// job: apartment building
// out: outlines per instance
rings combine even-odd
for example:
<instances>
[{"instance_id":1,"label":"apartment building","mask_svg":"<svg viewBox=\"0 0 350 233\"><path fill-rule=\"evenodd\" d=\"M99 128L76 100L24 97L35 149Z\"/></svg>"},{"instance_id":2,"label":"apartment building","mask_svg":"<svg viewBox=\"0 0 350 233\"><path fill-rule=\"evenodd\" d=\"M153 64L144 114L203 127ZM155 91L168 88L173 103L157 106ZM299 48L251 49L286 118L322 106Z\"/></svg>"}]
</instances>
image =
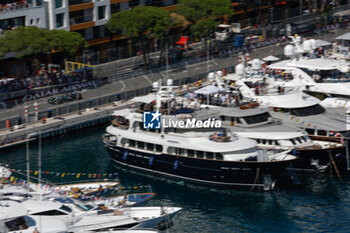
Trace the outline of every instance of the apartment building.
<instances>
[{"instance_id":1,"label":"apartment building","mask_svg":"<svg viewBox=\"0 0 350 233\"><path fill-rule=\"evenodd\" d=\"M137 41L131 45L129 41L120 35L111 35L105 26L111 17L112 14L121 11L130 9L139 5L150 5L162 7L172 10L177 2L176 0L44 0L47 4L48 29L59 29L79 32L88 42L90 46L88 51L86 53L86 61L93 63L100 63L127 57L135 55L139 49L140 45Z\"/></svg>"},{"instance_id":2,"label":"apartment building","mask_svg":"<svg viewBox=\"0 0 350 233\"><path fill-rule=\"evenodd\" d=\"M0 32L4 32L6 30L10 30L19 26L36 26L42 28L47 28L46 19L46 15L45 6L40 4L40 5L35 1L32 3L28 3L25 1L14 2L6 1L2 1L0 4Z\"/></svg>"},{"instance_id":3,"label":"apartment building","mask_svg":"<svg viewBox=\"0 0 350 233\"><path fill-rule=\"evenodd\" d=\"M38 1L7 1L5 0L0 2L0 37L4 34L6 30L11 30L16 28L19 26L34 26L42 28L47 28L46 11L45 6ZM0 73L10 74L16 76L23 74L29 71L32 65L31 60L27 58L19 59L15 58L16 53L7 53L4 57L0 58Z\"/></svg>"}]
</instances>

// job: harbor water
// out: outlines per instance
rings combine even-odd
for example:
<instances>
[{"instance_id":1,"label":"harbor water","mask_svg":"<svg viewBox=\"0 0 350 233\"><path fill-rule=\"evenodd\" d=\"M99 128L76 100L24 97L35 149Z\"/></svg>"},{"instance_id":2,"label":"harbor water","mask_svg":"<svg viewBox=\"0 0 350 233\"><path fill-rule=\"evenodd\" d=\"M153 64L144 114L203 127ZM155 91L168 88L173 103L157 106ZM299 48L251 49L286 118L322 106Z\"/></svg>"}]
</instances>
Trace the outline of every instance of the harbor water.
<instances>
[{"instance_id":1,"label":"harbor water","mask_svg":"<svg viewBox=\"0 0 350 233\"><path fill-rule=\"evenodd\" d=\"M42 170L49 172L43 174L42 178L55 182L88 180L93 181L93 175L89 179L87 175L77 177L75 174L95 174L95 178L104 178L111 174L113 178L118 178L124 187L130 187L135 192L141 191L140 187L149 185L151 190L156 193L156 197L150 201L148 205L178 206L184 208L174 219L174 226L166 232L203 232L234 232L350 232L350 180L348 176L339 181L334 175L331 179L329 173L323 174L303 175L298 177L302 180L302 185L282 185L271 191L263 192L228 190L222 190L200 187L182 182L170 180L166 178L156 177L129 170L116 165L112 162L102 141L101 137L105 130L104 125L79 132L44 140L42 148ZM26 148L23 146L6 150L0 152L0 162L9 164L15 170L25 170ZM30 157L32 176L37 169L38 141L30 143Z\"/></svg>"}]
</instances>

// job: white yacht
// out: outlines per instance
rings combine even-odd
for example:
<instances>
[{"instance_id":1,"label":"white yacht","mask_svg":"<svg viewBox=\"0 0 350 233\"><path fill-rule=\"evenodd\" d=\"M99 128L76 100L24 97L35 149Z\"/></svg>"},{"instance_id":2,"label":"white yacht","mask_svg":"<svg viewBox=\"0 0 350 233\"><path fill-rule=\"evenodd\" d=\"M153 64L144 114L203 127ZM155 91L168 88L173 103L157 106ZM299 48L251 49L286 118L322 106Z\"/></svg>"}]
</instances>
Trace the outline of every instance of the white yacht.
<instances>
[{"instance_id":1,"label":"white yacht","mask_svg":"<svg viewBox=\"0 0 350 233\"><path fill-rule=\"evenodd\" d=\"M138 229L162 227L165 223L170 225L170 220L182 209L177 207L133 207L110 209L104 205L93 206L68 198L53 198L50 200L42 200L28 199L21 204L26 207L32 216L53 216L69 225L69 229L74 232L78 231L89 231L115 229L121 228L122 229L129 228Z\"/></svg>"},{"instance_id":2,"label":"white yacht","mask_svg":"<svg viewBox=\"0 0 350 233\"><path fill-rule=\"evenodd\" d=\"M290 58L290 59L274 63L268 66L268 68L279 72L284 72L288 74L290 78L278 78L278 75L275 75L275 81L276 85L283 86L299 87L306 93L313 95L322 100L330 97L339 98L343 101L337 102L335 99L327 100L327 107L332 107L347 106L350 99L350 75L349 70L350 62L343 59L339 60L322 57L320 58L316 58L312 55L315 48L315 40L305 40L302 44L300 36L296 38L292 37L294 45L287 45L284 49L284 55ZM346 99L346 103L342 102ZM330 105L334 100L334 104Z\"/></svg>"},{"instance_id":3,"label":"white yacht","mask_svg":"<svg viewBox=\"0 0 350 233\"><path fill-rule=\"evenodd\" d=\"M197 110L177 106L170 111L167 104L173 100L171 80L169 85L164 87L154 84L157 94L152 96L156 98L156 105L150 103L155 98L142 97L147 104L142 104L140 109L123 109L113 113L118 116L106 130L107 132L103 137L104 142L112 158L116 163L147 172L164 175L183 180L216 186L239 187L253 187L269 189L273 187L274 182L267 182L269 178L278 176L288 164L297 158L285 152L273 154L256 150L256 143L252 140L241 137L224 128L206 127L202 128L188 125L185 129L179 125L170 127L163 126L158 129L145 129L143 113L153 109L163 113L161 117L162 122L177 121L216 121L217 112L203 109Z\"/></svg>"},{"instance_id":4,"label":"white yacht","mask_svg":"<svg viewBox=\"0 0 350 233\"><path fill-rule=\"evenodd\" d=\"M271 109L270 113L272 117L280 119L286 125L296 126L306 131L311 139L319 141L320 146L318 152L323 151L319 156L314 153L315 157L309 156L308 161L305 161L305 164L320 166L329 165L330 163L328 151L331 148L332 155L337 155L339 167L345 165L345 149L342 140L342 135L344 135L347 129L347 122L345 116L339 113L327 110L319 105L320 100L305 93L297 87L281 87L269 79L260 74L251 73L249 77L244 73L245 68L243 64L236 65L236 74L228 75L225 79L235 80L235 84L239 87L241 93L244 97L249 98L259 103L260 105L268 107Z\"/></svg>"},{"instance_id":5,"label":"white yacht","mask_svg":"<svg viewBox=\"0 0 350 233\"><path fill-rule=\"evenodd\" d=\"M15 201L0 201L0 232L5 233L17 232L26 233L33 233L36 229L41 233L64 233L68 232L68 228L66 224L62 221L54 217L48 216L35 216L28 214L28 211L22 204Z\"/></svg>"}]
</instances>

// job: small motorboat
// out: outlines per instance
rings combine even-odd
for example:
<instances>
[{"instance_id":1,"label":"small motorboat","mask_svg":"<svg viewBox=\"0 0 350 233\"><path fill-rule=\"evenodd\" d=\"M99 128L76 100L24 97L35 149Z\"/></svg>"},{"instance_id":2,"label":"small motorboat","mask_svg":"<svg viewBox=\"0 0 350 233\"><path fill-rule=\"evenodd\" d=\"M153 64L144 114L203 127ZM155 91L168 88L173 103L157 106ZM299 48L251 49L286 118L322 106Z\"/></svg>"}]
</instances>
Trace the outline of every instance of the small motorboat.
<instances>
[{"instance_id":1,"label":"small motorboat","mask_svg":"<svg viewBox=\"0 0 350 233\"><path fill-rule=\"evenodd\" d=\"M69 197L78 198L82 196L83 195L88 195L101 196L101 192L107 192L109 188L114 188L120 184L120 183L116 181L104 180L106 181L86 182L78 183L66 184L56 185L53 189Z\"/></svg>"},{"instance_id":2,"label":"small motorboat","mask_svg":"<svg viewBox=\"0 0 350 233\"><path fill-rule=\"evenodd\" d=\"M100 199L94 200L90 200L90 198L85 196L81 196L79 199L83 201L87 204L96 205L103 205L109 208L126 207L132 207L143 206L151 199L155 196L155 193L137 193L133 194L128 194L116 196L99 198ZM85 198L89 201L84 201L84 197Z\"/></svg>"}]
</instances>

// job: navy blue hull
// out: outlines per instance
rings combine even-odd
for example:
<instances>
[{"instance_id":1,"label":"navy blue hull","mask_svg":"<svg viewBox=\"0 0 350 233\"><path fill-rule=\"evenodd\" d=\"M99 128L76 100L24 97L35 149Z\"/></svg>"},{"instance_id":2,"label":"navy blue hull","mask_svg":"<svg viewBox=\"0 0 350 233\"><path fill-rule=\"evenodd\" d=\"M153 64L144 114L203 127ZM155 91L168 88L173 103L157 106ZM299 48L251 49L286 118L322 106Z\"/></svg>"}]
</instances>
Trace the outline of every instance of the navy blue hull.
<instances>
[{"instance_id":1,"label":"navy blue hull","mask_svg":"<svg viewBox=\"0 0 350 233\"><path fill-rule=\"evenodd\" d=\"M137 151L127 148L122 148L118 146L110 144L105 141L106 146L112 159L119 164L149 172L155 173L171 177L176 179L185 180L197 183L204 183L213 186L241 187L241 188L255 186L253 187L267 188L266 177L276 179L291 161L267 162L244 161L238 162L217 160L201 159L163 154L154 154Z\"/></svg>"},{"instance_id":2,"label":"navy blue hull","mask_svg":"<svg viewBox=\"0 0 350 233\"><path fill-rule=\"evenodd\" d=\"M298 149L296 154L300 159L294 162L293 161L293 165L296 170L307 171L315 171L324 169L329 168L332 163L330 158L330 154L331 155L339 171L344 172L346 171L346 166L345 147L337 147L330 149Z\"/></svg>"}]
</instances>

